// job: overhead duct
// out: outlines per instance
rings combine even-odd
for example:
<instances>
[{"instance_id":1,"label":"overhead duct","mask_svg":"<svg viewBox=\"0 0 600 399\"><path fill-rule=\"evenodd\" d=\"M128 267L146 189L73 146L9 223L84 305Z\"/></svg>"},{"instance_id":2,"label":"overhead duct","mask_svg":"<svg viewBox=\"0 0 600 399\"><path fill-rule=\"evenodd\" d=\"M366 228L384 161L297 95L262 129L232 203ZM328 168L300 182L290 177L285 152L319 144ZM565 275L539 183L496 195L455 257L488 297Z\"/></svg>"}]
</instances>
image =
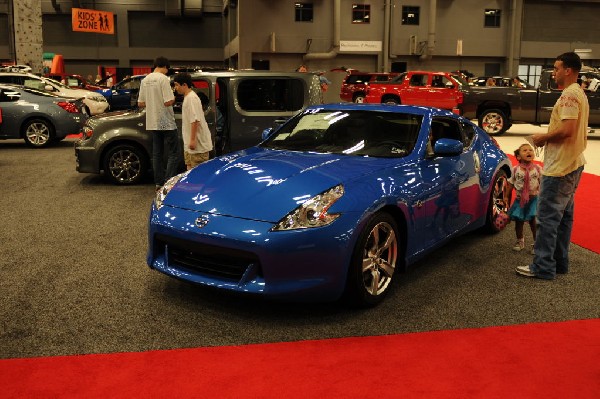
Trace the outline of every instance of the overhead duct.
<instances>
[{"instance_id":1,"label":"overhead duct","mask_svg":"<svg viewBox=\"0 0 600 399\"><path fill-rule=\"evenodd\" d=\"M426 49L424 53L420 56L420 60L427 60L431 59L435 49L436 24L437 14L437 0L430 0L429 11L429 16L428 37Z\"/></svg>"},{"instance_id":2,"label":"overhead duct","mask_svg":"<svg viewBox=\"0 0 600 399\"><path fill-rule=\"evenodd\" d=\"M340 45L340 14L341 0L334 0L333 5L333 39L332 48L329 52L323 53L309 53L304 55L303 58L306 61L310 60L327 59L332 59L336 57L338 53Z\"/></svg>"}]
</instances>

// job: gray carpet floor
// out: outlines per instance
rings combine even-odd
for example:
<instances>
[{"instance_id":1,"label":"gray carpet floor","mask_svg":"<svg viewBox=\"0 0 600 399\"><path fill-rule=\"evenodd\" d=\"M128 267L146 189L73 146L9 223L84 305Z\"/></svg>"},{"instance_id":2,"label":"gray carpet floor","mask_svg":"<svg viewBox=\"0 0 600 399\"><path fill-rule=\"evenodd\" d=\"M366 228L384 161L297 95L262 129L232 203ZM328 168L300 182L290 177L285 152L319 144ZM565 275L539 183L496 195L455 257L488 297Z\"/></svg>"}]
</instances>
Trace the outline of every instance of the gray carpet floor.
<instances>
[{"instance_id":1,"label":"gray carpet floor","mask_svg":"<svg viewBox=\"0 0 600 399\"><path fill-rule=\"evenodd\" d=\"M471 234L457 239L416 264L398 278L385 302L373 309L352 309L341 303L311 304L280 303L226 294L174 280L148 268L145 263L147 220L154 189L151 183L128 187L114 186L99 176L76 173L73 142L68 140L48 149L31 150L20 141L0 141L0 173L2 212L0 227L0 358L47 356L228 345L389 334L590 318L600 318L600 255L575 245L571 247L572 272L553 281L526 279L515 275L514 266L528 263L532 255L512 252L514 233L512 226L498 235Z\"/></svg>"}]
</instances>

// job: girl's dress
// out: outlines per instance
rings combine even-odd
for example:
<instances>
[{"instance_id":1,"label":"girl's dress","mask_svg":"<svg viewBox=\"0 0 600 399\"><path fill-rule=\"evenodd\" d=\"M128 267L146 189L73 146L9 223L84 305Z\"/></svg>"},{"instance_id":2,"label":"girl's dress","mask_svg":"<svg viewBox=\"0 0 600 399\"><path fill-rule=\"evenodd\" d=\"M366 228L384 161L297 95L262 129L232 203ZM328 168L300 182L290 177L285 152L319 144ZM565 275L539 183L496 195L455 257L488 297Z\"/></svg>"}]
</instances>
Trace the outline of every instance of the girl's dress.
<instances>
[{"instance_id":1,"label":"girl's dress","mask_svg":"<svg viewBox=\"0 0 600 399\"><path fill-rule=\"evenodd\" d=\"M513 168L513 172L511 176L508 180L514 187L516 192L516 198L513 204L508 211L511 220L522 221L530 221L534 219L537 213L538 196L540 187L541 175L541 167L533 162L528 164L520 163Z\"/></svg>"}]
</instances>

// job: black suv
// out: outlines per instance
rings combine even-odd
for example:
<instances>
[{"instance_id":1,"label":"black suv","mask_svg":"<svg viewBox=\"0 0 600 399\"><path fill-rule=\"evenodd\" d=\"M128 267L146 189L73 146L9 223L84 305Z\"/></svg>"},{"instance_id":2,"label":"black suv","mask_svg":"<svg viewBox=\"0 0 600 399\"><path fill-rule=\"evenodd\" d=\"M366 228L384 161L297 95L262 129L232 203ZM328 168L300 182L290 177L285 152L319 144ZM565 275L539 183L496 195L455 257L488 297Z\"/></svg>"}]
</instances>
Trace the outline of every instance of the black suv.
<instances>
[{"instance_id":1,"label":"black suv","mask_svg":"<svg viewBox=\"0 0 600 399\"><path fill-rule=\"evenodd\" d=\"M224 72L200 72L192 74L195 90L199 94L205 110L205 116L215 144L215 155L219 155L253 146L260 142L263 130L281 124L307 106L322 103L322 93L318 75L309 73L254 71L228 71ZM83 137L75 143L76 169L82 173L98 173L105 171L108 178L117 184L131 184L140 182L151 166L151 137L145 129L145 110L133 110L109 113L89 119L83 129ZM180 109L181 99L174 106L178 126L181 122ZM219 114L223 121L217 125Z\"/></svg>"}]
</instances>

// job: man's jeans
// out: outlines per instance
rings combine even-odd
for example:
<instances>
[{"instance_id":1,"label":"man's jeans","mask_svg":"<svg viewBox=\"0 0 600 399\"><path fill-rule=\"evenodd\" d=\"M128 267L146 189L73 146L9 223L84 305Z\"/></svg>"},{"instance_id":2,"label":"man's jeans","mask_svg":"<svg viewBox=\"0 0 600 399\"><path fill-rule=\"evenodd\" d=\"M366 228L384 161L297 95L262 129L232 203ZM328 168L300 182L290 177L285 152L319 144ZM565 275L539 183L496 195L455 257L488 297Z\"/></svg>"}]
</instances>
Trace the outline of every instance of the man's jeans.
<instances>
[{"instance_id":1,"label":"man's jeans","mask_svg":"<svg viewBox=\"0 0 600 399\"><path fill-rule=\"evenodd\" d=\"M151 131L153 139L152 158L152 164L154 176L154 181L157 186L162 186L169 179L177 174L178 167L180 163L179 138L178 129L173 130L157 130ZM164 168L165 146L168 153L166 169Z\"/></svg>"},{"instance_id":2,"label":"man's jeans","mask_svg":"<svg viewBox=\"0 0 600 399\"><path fill-rule=\"evenodd\" d=\"M553 279L557 273L567 273L569 269L569 263L568 254L574 214L574 195L582 174L583 167L580 168L562 177L543 176L538 201L538 209L537 220L538 224L535 245L535 254L533 262L530 266L530 270L539 278Z\"/></svg>"}]
</instances>

